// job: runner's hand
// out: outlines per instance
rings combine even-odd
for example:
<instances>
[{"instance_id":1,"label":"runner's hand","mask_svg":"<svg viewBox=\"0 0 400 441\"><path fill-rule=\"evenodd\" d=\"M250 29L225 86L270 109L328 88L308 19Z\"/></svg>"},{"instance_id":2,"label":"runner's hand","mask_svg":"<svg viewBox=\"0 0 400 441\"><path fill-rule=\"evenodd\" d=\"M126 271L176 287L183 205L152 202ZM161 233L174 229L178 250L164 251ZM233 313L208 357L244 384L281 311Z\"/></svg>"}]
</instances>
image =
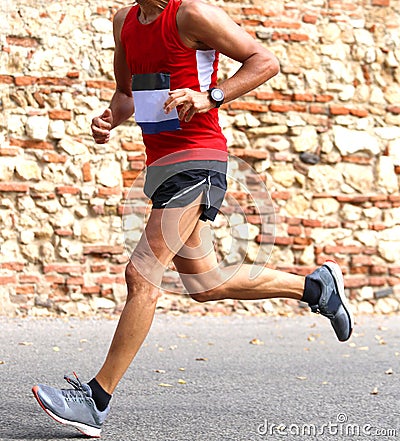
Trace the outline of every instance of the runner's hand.
<instances>
[{"instance_id":1,"label":"runner's hand","mask_svg":"<svg viewBox=\"0 0 400 441\"><path fill-rule=\"evenodd\" d=\"M111 109L107 108L103 113L103 114L97 117L93 118L91 126L92 134L94 139L97 144L104 144L108 142L110 138L110 134L112 126L113 121L113 117Z\"/></svg>"},{"instance_id":2,"label":"runner's hand","mask_svg":"<svg viewBox=\"0 0 400 441\"><path fill-rule=\"evenodd\" d=\"M216 106L214 105L209 98L208 92L198 92L187 88L185 89L177 89L169 92L169 97L164 104L164 110L166 114L170 113L175 108L180 107L178 110L178 116L180 120L184 120L186 122L190 121L195 113L205 113Z\"/></svg>"}]
</instances>

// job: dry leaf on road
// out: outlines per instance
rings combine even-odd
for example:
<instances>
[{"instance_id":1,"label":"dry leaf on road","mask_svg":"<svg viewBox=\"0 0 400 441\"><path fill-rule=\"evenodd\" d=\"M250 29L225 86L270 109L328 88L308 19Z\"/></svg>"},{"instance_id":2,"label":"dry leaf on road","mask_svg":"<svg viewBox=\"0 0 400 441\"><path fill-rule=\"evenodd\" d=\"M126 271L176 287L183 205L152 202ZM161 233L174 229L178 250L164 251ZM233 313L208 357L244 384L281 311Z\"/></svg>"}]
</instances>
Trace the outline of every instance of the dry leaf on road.
<instances>
[{"instance_id":1,"label":"dry leaf on road","mask_svg":"<svg viewBox=\"0 0 400 441\"><path fill-rule=\"evenodd\" d=\"M258 339L259 338L256 338L252 339L249 343L253 345L264 345L264 342Z\"/></svg>"},{"instance_id":2,"label":"dry leaf on road","mask_svg":"<svg viewBox=\"0 0 400 441\"><path fill-rule=\"evenodd\" d=\"M377 395L379 393L378 388L379 387L374 387L374 388L370 393L370 394L375 395Z\"/></svg>"}]
</instances>

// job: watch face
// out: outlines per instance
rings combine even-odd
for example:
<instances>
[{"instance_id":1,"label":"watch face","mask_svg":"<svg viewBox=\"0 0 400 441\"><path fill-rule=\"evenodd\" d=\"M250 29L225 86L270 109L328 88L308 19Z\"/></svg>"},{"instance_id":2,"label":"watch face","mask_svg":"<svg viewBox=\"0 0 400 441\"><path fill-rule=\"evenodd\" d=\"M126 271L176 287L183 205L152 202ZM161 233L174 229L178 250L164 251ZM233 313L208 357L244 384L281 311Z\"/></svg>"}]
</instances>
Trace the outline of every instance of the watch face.
<instances>
[{"instance_id":1,"label":"watch face","mask_svg":"<svg viewBox=\"0 0 400 441\"><path fill-rule=\"evenodd\" d=\"M217 102L222 101L224 98L224 94L222 90L218 89L213 89L211 93L211 98Z\"/></svg>"}]
</instances>

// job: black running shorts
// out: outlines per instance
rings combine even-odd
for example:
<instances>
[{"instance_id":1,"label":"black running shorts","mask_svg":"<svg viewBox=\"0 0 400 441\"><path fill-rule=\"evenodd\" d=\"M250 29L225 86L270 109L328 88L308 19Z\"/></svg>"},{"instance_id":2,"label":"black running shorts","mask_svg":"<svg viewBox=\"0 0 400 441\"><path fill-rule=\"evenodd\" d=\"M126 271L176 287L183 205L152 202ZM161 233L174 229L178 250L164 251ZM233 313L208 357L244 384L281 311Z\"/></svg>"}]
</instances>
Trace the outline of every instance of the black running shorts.
<instances>
[{"instance_id":1,"label":"black running shorts","mask_svg":"<svg viewBox=\"0 0 400 441\"><path fill-rule=\"evenodd\" d=\"M204 194L201 203L203 211L200 217L202 221L214 220L224 199L227 187L226 175L227 169L227 162L214 160L191 160L167 165L157 166L148 166L146 170L146 178L144 188L144 193L152 200L153 208L169 208L184 207L190 204L201 194Z\"/></svg>"}]
</instances>

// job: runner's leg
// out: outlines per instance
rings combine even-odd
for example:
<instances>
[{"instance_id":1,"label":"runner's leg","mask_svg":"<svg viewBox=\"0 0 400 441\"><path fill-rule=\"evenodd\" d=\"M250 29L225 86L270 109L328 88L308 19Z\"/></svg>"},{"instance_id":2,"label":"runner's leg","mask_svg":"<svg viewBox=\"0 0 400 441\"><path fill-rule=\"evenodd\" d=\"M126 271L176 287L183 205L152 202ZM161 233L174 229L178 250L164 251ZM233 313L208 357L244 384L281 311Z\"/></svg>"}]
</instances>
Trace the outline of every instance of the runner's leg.
<instances>
[{"instance_id":1,"label":"runner's leg","mask_svg":"<svg viewBox=\"0 0 400 441\"><path fill-rule=\"evenodd\" d=\"M112 393L141 346L150 329L159 295L158 289L165 269L177 252L192 234L201 213L201 196L188 206L181 208L153 209L144 232L126 268L126 280L128 292L126 303L122 313L104 364L96 376L96 379L106 392Z\"/></svg>"},{"instance_id":2,"label":"runner's leg","mask_svg":"<svg viewBox=\"0 0 400 441\"><path fill-rule=\"evenodd\" d=\"M245 264L241 265L234 265L223 268L219 268L210 230L209 224L198 220L197 225L183 247L173 259L175 265L187 290L195 300L200 301L218 300L226 298L245 300L252 300L282 297L300 300L303 296L304 284L304 277L260 266L255 268L254 265ZM251 277L251 274L258 274L257 277Z\"/></svg>"}]
</instances>

